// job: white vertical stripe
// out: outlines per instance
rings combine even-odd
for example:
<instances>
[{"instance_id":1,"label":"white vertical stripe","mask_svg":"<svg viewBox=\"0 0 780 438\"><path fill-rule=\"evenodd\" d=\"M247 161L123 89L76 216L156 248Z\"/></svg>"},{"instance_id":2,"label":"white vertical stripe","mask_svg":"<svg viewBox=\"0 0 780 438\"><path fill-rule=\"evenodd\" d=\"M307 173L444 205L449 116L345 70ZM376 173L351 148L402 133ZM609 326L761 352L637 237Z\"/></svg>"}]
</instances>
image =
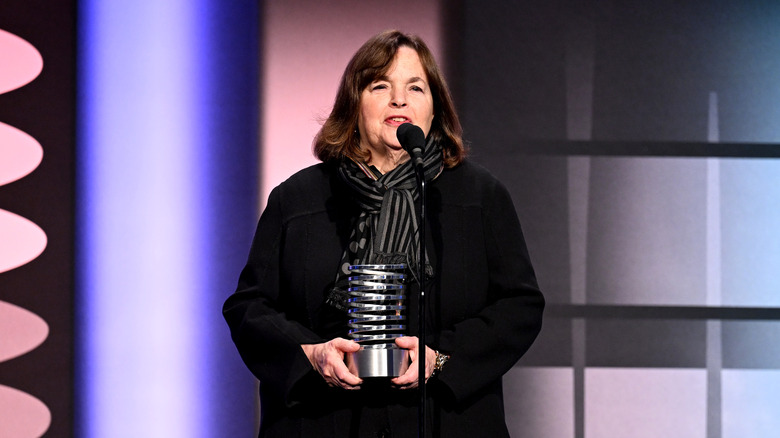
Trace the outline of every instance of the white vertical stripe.
<instances>
[{"instance_id":1,"label":"white vertical stripe","mask_svg":"<svg viewBox=\"0 0 780 438\"><path fill-rule=\"evenodd\" d=\"M720 158L707 158L707 210L706 214L707 220L707 304L716 306L721 304L721 241L720 186ZM707 140L711 143L716 143L720 141L719 134L718 111L718 94L712 91L709 96L708 125Z\"/></svg>"},{"instance_id":2,"label":"white vertical stripe","mask_svg":"<svg viewBox=\"0 0 780 438\"><path fill-rule=\"evenodd\" d=\"M721 291L721 225L720 202L720 162L718 158L707 158L706 245L707 250L706 261L706 297L708 306L718 306L722 304ZM718 320L707 321L706 359L707 367L707 438L722 438L722 381L721 377L722 367L722 322ZM717 93L711 92L709 96L708 109L708 125L707 140L711 143L719 142L719 126Z\"/></svg>"},{"instance_id":3,"label":"white vertical stripe","mask_svg":"<svg viewBox=\"0 0 780 438\"><path fill-rule=\"evenodd\" d=\"M593 24L586 16L576 16L568 25L568 33L566 37L566 116L567 140L591 140L593 124L593 91L595 52L594 44L595 32ZM570 291L572 304L587 304L587 251L588 217L591 157L569 157L567 161L569 222L570 262ZM582 438L585 433L585 403L586 323L585 319L573 319L572 326L573 405L574 419L573 438Z\"/></svg>"},{"instance_id":4,"label":"white vertical stripe","mask_svg":"<svg viewBox=\"0 0 780 438\"><path fill-rule=\"evenodd\" d=\"M197 322L200 275L206 270L199 268L198 215L200 190L197 61L197 5L183 0L160 2L152 0L109 2L95 0L81 2L81 118L79 210L81 234L79 310L83 348L80 367L82 384L81 433L87 437L202 437L201 420L198 350L204 341L199 335Z\"/></svg>"},{"instance_id":5,"label":"white vertical stripe","mask_svg":"<svg viewBox=\"0 0 780 438\"><path fill-rule=\"evenodd\" d=\"M594 31L592 23L585 18L579 18L576 23L570 23L566 44L566 112L567 140L590 140L592 136L594 56ZM590 157L569 157L567 165L568 171L569 222L571 285L572 304L586 304L587 235L590 168Z\"/></svg>"}]
</instances>

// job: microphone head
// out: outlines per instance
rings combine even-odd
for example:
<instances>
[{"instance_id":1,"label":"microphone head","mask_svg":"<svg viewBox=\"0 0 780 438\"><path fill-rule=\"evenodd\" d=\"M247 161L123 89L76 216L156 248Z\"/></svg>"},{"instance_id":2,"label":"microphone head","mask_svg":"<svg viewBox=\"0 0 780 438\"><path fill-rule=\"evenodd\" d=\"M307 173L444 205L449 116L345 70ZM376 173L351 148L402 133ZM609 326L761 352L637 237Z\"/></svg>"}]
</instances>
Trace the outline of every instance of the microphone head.
<instances>
[{"instance_id":1,"label":"microphone head","mask_svg":"<svg viewBox=\"0 0 780 438\"><path fill-rule=\"evenodd\" d=\"M410 153L413 149L418 148L422 151L425 145L425 136L421 128L410 123L405 123L400 125L397 129L396 135L403 149Z\"/></svg>"}]
</instances>

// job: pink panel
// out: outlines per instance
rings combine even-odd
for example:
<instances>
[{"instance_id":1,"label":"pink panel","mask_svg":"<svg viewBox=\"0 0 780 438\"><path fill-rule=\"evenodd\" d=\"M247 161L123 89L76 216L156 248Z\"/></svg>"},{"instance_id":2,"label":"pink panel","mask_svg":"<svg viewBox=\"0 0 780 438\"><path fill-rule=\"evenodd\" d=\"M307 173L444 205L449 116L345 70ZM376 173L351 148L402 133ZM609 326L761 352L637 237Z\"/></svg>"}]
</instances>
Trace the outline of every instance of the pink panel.
<instances>
[{"instance_id":1,"label":"pink panel","mask_svg":"<svg viewBox=\"0 0 780 438\"><path fill-rule=\"evenodd\" d=\"M39 256L45 248L47 243L47 238L42 229L32 222L24 218L9 212L0 209L0 240L3 244L0 247L0 272L4 272L15 268L25 264Z\"/></svg>"},{"instance_id":2,"label":"pink panel","mask_svg":"<svg viewBox=\"0 0 780 438\"><path fill-rule=\"evenodd\" d=\"M22 131L1 122L0 123L0 185L7 184L25 176L34 170L41 162L43 155L43 151L39 143L32 137Z\"/></svg>"},{"instance_id":3,"label":"pink panel","mask_svg":"<svg viewBox=\"0 0 780 438\"><path fill-rule=\"evenodd\" d=\"M4 93L20 87L28 83L40 74L43 66L42 58L39 52L30 44L17 36L0 29L0 66L0 93Z\"/></svg>"},{"instance_id":4,"label":"pink panel","mask_svg":"<svg viewBox=\"0 0 780 438\"><path fill-rule=\"evenodd\" d=\"M0 436L5 437L37 437L42 436L49 426L51 422L51 414L47 407L39 400L27 394L12 388L4 386L0 386Z\"/></svg>"},{"instance_id":5,"label":"pink panel","mask_svg":"<svg viewBox=\"0 0 780 438\"><path fill-rule=\"evenodd\" d=\"M600 369L587 369L585 375L585 438L609 438L620 437L643 438L706 438L706 402L707 398L706 369L638 369L604 368Z\"/></svg>"},{"instance_id":6,"label":"pink panel","mask_svg":"<svg viewBox=\"0 0 780 438\"><path fill-rule=\"evenodd\" d=\"M40 345L45 340L49 333L49 329L45 321L33 313L27 310L5 302L0 301L0 334L0 362L6 361L24 354Z\"/></svg>"},{"instance_id":7,"label":"pink panel","mask_svg":"<svg viewBox=\"0 0 780 438\"><path fill-rule=\"evenodd\" d=\"M575 429L574 422L574 385L573 370L569 368L545 367L514 367L503 378L506 422L511 436L527 438L573 438Z\"/></svg>"},{"instance_id":8,"label":"pink panel","mask_svg":"<svg viewBox=\"0 0 780 438\"><path fill-rule=\"evenodd\" d=\"M41 401L30 395L6 386L0 386L0 437L35 437L43 435L51 423L51 415L48 409ZM16 268L29 262L42 253L47 243L47 238L42 229L29 220L0 209L0 273ZM48 335L48 326L40 317L26 310L5 302L0 302L0 362L6 361L30 351L42 343ZM39 52L23 39L0 29L0 94L19 88L36 78L42 70L43 62ZM43 154L40 144L30 136L8 125L0 123L0 186L24 177L37 167L41 161Z\"/></svg>"},{"instance_id":9,"label":"pink panel","mask_svg":"<svg viewBox=\"0 0 780 438\"><path fill-rule=\"evenodd\" d=\"M319 121L329 114L342 73L352 55L369 37L386 29L395 28L422 36L436 56L440 51L439 1L400 0L392 2L369 0L351 0L335 2L289 0L265 2L264 21L264 47L262 99L263 113L261 198L264 202L271 189L296 171L318 161L312 156L311 147L313 138L320 126Z\"/></svg>"}]
</instances>

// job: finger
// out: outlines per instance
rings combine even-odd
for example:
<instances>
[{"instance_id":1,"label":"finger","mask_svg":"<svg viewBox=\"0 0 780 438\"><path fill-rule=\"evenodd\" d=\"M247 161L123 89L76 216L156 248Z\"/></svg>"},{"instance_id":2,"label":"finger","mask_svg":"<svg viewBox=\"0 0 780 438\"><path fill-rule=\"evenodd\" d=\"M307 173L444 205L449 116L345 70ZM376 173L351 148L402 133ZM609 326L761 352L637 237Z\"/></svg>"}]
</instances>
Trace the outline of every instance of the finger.
<instances>
[{"instance_id":1,"label":"finger","mask_svg":"<svg viewBox=\"0 0 780 438\"><path fill-rule=\"evenodd\" d=\"M391 380L392 383L397 386L403 388L409 388L416 387L418 383L418 371L417 362L413 361L410 365L406 372L406 373Z\"/></svg>"},{"instance_id":2,"label":"finger","mask_svg":"<svg viewBox=\"0 0 780 438\"><path fill-rule=\"evenodd\" d=\"M341 352L355 352L361 349L359 344L353 341L342 338L336 338L331 341L331 344L333 347Z\"/></svg>"},{"instance_id":3,"label":"finger","mask_svg":"<svg viewBox=\"0 0 780 438\"><path fill-rule=\"evenodd\" d=\"M362 379L355 375L350 372L346 366L342 362L341 366L336 368L335 371L336 377L344 384L349 387L354 387L358 386L362 383Z\"/></svg>"},{"instance_id":4,"label":"finger","mask_svg":"<svg viewBox=\"0 0 780 438\"><path fill-rule=\"evenodd\" d=\"M344 340L346 344L334 342L330 353L327 357L326 362L323 367L323 376L333 380L338 386L346 388L352 388L363 382L359 377L351 373L344 360L344 352L337 347L348 345L349 341Z\"/></svg>"},{"instance_id":5,"label":"finger","mask_svg":"<svg viewBox=\"0 0 780 438\"><path fill-rule=\"evenodd\" d=\"M358 379L358 383L354 384L348 382L349 378L347 376L345 380L341 380L346 376L339 376L335 375L328 379L328 384L333 387L341 388L346 390L350 390L359 389L360 387L359 382L363 382Z\"/></svg>"},{"instance_id":6,"label":"finger","mask_svg":"<svg viewBox=\"0 0 780 438\"><path fill-rule=\"evenodd\" d=\"M416 350L418 346L418 338L414 336L403 336L395 339L396 344L401 348L405 349Z\"/></svg>"},{"instance_id":7,"label":"finger","mask_svg":"<svg viewBox=\"0 0 780 438\"><path fill-rule=\"evenodd\" d=\"M432 349L426 346L426 380L431 377L432 373L433 373L436 361L437 353Z\"/></svg>"},{"instance_id":8,"label":"finger","mask_svg":"<svg viewBox=\"0 0 780 438\"><path fill-rule=\"evenodd\" d=\"M304 352L308 352L309 359L316 371L321 375L328 386L333 387L338 387L349 390L358 389L362 380L357 376L350 373L344 362L344 358L345 352L355 351L360 349L359 345L351 341L337 338L322 344L304 347Z\"/></svg>"},{"instance_id":9,"label":"finger","mask_svg":"<svg viewBox=\"0 0 780 438\"><path fill-rule=\"evenodd\" d=\"M349 372L343 373L333 367L329 367L327 371L322 374L327 384L332 387L337 387L349 390L358 389L362 380L351 374Z\"/></svg>"}]
</instances>

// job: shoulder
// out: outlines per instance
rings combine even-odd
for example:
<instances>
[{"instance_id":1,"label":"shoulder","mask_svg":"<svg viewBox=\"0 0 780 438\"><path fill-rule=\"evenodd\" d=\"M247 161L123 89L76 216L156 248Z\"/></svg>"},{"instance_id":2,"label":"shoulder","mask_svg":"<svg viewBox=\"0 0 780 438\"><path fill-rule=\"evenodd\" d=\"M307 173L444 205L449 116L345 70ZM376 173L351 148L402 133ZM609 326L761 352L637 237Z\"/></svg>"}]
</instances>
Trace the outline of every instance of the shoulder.
<instances>
[{"instance_id":1,"label":"shoulder","mask_svg":"<svg viewBox=\"0 0 780 438\"><path fill-rule=\"evenodd\" d=\"M325 210L325 202L332 197L338 186L337 166L329 163L319 163L303 169L297 172L273 189L269 197L268 205L277 204L285 216L312 213Z\"/></svg>"},{"instance_id":2,"label":"shoulder","mask_svg":"<svg viewBox=\"0 0 780 438\"><path fill-rule=\"evenodd\" d=\"M486 198L491 198L498 193L505 193L506 189L502 183L487 169L480 165L469 160L465 160L455 168L445 169L437 180L436 184L444 196L454 199L467 200L482 204Z\"/></svg>"},{"instance_id":3,"label":"shoulder","mask_svg":"<svg viewBox=\"0 0 780 438\"><path fill-rule=\"evenodd\" d=\"M483 185L500 184L498 180L488 169L477 163L465 159L461 164L453 168L445 169L441 175L449 182L459 182Z\"/></svg>"},{"instance_id":4,"label":"shoulder","mask_svg":"<svg viewBox=\"0 0 780 438\"><path fill-rule=\"evenodd\" d=\"M336 172L336 166L328 163L318 163L297 171L277 187L283 190L291 190L308 187L312 184L322 183L329 180Z\"/></svg>"},{"instance_id":5,"label":"shoulder","mask_svg":"<svg viewBox=\"0 0 780 438\"><path fill-rule=\"evenodd\" d=\"M337 175L337 166L329 163L319 163L300 170L278 185L274 190L287 196L313 194L321 190L330 191L330 183Z\"/></svg>"}]
</instances>

